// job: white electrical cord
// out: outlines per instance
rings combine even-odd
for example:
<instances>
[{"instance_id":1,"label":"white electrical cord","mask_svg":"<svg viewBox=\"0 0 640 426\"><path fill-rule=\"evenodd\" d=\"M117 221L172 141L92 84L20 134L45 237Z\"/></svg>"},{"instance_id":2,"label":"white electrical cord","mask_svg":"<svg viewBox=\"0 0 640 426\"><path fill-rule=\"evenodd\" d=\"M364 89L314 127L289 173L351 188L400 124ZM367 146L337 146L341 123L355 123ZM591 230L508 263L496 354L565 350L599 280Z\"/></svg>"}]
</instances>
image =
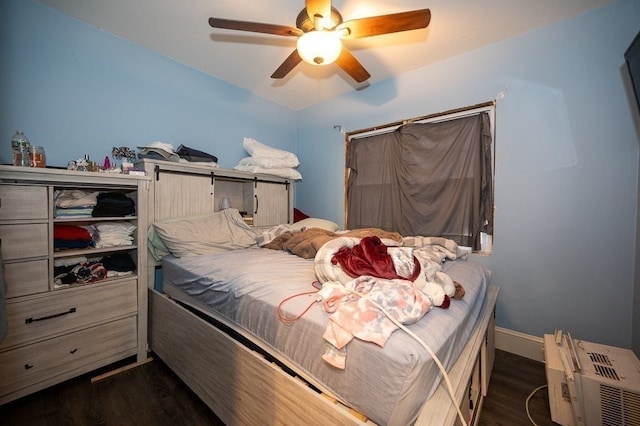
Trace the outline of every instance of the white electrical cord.
<instances>
[{"instance_id":1,"label":"white electrical cord","mask_svg":"<svg viewBox=\"0 0 640 426\"><path fill-rule=\"evenodd\" d=\"M529 402L532 397L540 390L547 387L547 385L546 384L538 387L531 392L527 398L525 404L526 412L528 417L530 421L534 426L538 426L531 417L529 409Z\"/></svg>"},{"instance_id":2,"label":"white electrical cord","mask_svg":"<svg viewBox=\"0 0 640 426\"><path fill-rule=\"evenodd\" d=\"M379 304L375 301L369 298L366 298L382 311L393 323L417 341L432 357L434 361L442 373L446 388L456 410L462 426L467 426L467 423L455 399L453 388L446 370L433 351L429 348L427 344L414 333L393 317Z\"/></svg>"}]
</instances>

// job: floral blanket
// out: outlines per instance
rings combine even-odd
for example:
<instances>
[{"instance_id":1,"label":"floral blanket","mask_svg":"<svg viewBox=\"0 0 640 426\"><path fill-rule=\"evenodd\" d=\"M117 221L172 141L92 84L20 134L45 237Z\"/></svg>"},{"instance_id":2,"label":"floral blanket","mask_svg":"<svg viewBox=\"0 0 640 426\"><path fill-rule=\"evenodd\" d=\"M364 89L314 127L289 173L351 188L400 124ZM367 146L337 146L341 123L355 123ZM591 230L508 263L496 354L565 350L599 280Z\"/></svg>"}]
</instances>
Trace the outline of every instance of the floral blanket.
<instances>
[{"instance_id":1,"label":"floral blanket","mask_svg":"<svg viewBox=\"0 0 640 426\"><path fill-rule=\"evenodd\" d=\"M358 238L345 236L330 240L319 249L315 258L316 276L324 286L318 293L323 303L323 309L331 314L323 337L328 344L322 358L337 368L344 369L346 365L346 346L354 337L383 346L392 333L398 328L391 318L403 324L415 323L435 305L447 309L451 297L456 296L456 286L450 278L442 272L442 262L446 259L454 260L461 254L454 241L443 239L429 239L422 237L411 237L402 243L373 236ZM411 244L420 244L416 248Z\"/></svg>"}]
</instances>

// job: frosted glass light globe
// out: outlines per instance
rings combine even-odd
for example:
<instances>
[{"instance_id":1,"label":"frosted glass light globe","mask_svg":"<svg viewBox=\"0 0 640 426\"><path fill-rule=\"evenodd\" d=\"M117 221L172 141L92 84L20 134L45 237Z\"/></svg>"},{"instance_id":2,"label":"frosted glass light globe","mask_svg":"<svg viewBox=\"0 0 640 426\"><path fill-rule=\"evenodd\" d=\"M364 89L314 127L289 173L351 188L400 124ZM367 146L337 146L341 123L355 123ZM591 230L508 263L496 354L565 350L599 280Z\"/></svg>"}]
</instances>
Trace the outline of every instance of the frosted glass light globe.
<instances>
[{"instance_id":1,"label":"frosted glass light globe","mask_svg":"<svg viewBox=\"0 0 640 426\"><path fill-rule=\"evenodd\" d=\"M305 62L315 65L326 65L335 61L339 56L341 51L342 45L336 33L329 31L310 31L299 37L297 41L297 49L300 56Z\"/></svg>"}]
</instances>

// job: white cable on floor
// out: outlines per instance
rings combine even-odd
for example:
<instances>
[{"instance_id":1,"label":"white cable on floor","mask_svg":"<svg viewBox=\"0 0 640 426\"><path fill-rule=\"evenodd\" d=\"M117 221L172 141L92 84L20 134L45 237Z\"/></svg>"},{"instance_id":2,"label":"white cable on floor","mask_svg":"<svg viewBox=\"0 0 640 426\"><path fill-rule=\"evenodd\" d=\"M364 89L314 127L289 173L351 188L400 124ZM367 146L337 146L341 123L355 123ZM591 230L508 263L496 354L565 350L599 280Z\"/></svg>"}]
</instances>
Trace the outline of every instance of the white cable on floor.
<instances>
[{"instance_id":1,"label":"white cable on floor","mask_svg":"<svg viewBox=\"0 0 640 426\"><path fill-rule=\"evenodd\" d=\"M527 398L525 404L526 412L529 419L531 423L535 426L537 426L537 425L532 418L530 414L529 407L529 402L531 398L535 395L535 393L542 389L547 387L547 385L546 384L538 387L531 392Z\"/></svg>"}]
</instances>

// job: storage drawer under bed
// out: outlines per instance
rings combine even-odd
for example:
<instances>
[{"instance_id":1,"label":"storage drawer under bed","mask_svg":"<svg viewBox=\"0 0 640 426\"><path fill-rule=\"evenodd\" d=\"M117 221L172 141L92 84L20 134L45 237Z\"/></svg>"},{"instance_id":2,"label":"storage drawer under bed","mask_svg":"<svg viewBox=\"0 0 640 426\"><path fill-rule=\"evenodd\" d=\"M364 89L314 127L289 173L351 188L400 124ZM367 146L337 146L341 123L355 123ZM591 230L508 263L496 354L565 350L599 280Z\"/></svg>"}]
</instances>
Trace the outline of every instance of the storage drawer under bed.
<instances>
[{"instance_id":1,"label":"storage drawer under bed","mask_svg":"<svg viewBox=\"0 0 640 426\"><path fill-rule=\"evenodd\" d=\"M351 426L364 424L361 420L313 390L301 380L292 376L273 363L173 301L153 290L149 290L149 338L150 348L158 356L227 424L291 424Z\"/></svg>"}]
</instances>

